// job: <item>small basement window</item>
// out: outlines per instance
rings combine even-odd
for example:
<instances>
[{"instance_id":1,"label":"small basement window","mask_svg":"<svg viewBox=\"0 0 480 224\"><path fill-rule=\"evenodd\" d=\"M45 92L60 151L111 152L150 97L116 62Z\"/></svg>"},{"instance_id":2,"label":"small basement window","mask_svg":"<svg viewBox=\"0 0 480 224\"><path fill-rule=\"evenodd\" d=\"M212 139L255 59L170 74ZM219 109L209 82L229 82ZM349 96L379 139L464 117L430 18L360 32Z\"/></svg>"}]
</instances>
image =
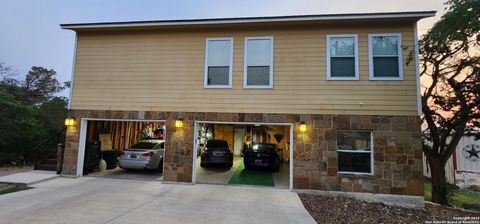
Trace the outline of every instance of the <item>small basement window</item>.
<instances>
[{"instance_id":1,"label":"small basement window","mask_svg":"<svg viewBox=\"0 0 480 224\"><path fill-rule=\"evenodd\" d=\"M338 171L339 173L362 174L373 174L373 162L372 135L371 131L352 131L337 131L337 145Z\"/></svg>"},{"instance_id":2,"label":"small basement window","mask_svg":"<svg viewBox=\"0 0 480 224\"><path fill-rule=\"evenodd\" d=\"M245 48L244 71L244 88L273 88L273 37L246 37L245 40Z\"/></svg>"},{"instance_id":3,"label":"small basement window","mask_svg":"<svg viewBox=\"0 0 480 224\"><path fill-rule=\"evenodd\" d=\"M351 34L347 35L327 35L327 80L359 80L358 57L358 38L356 34Z\"/></svg>"},{"instance_id":4,"label":"small basement window","mask_svg":"<svg viewBox=\"0 0 480 224\"><path fill-rule=\"evenodd\" d=\"M369 53L370 75L370 80L403 80L403 66L402 59L401 38L401 34L369 34Z\"/></svg>"},{"instance_id":5,"label":"small basement window","mask_svg":"<svg viewBox=\"0 0 480 224\"><path fill-rule=\"evenodd\" d=\"M208 38L206 41L206 50L205 69L204 88L232 88L232 72L233 42L233 38Z\"/></svg>"}]
</instances>

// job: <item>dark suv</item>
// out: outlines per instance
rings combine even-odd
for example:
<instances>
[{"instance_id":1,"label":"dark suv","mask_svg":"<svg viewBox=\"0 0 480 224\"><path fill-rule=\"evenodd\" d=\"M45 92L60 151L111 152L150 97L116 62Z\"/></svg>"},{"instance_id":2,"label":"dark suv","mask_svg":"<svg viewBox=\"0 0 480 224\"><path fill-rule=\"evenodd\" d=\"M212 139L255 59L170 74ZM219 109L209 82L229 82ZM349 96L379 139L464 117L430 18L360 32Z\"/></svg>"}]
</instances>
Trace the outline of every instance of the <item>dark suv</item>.
<instances>
[{"instance_id":1,"label":"dark suv","mask_svg":"<svg viewBox=\"0 0 480 224\"><path fill-rule=\"evenodd\" d=\"M276 144L266 143L255 143L245 149L243 153L244 153L244 164L246 169L257 168L266 168L275 171L279 171L282 160L282 153L280 148Z\"/></svg>"},{"instance_id":2,"label":"dark suv","mask_svg":"<svg viewBox=\"0 0 480 224\"><path fill-rule=\"evenodd\" d=\"M224 166L229 167L231 168L233 164L233 155L232 151L231 151L228 143L224 140L211 140L209 141L208 141L201 155L201 164L199 164L203 167L207 167L211 165Z\"/></svg>"}]
</instances>

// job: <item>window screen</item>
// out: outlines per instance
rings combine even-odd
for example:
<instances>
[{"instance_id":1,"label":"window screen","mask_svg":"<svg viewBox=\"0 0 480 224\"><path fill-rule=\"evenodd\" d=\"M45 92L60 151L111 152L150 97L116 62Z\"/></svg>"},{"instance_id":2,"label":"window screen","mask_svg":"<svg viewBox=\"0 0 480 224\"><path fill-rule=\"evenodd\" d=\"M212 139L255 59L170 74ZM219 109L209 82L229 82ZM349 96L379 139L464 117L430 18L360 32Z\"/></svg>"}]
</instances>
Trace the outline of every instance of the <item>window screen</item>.
<instances>
[{"instance_id":1,"label":"window screen","mask_svg":"<svg viewBox=\"0 0 480 224\"><path fill-rule=\"evenodd\" d=\"M245 86L263 86L267 87L271 85L272 81L271 79L272 73L272 38L262 38L248 39L247 37L246 42L246 81Z\"/></svg>"},{"instance_id":2,"label":"window screen","mask_svg":"<svg viewBox=\"0 0 480 224\"><path fill-rule=\"evenodd\" d=\"M329 43L328 47L330 59L329 60L330 65L329 76L335 78L335 77L352 78L356 77L356 65L355 52L356 44L355 37L351 36L347 37L329 37Z\"/></svg>"},{"instance_id":3,"label":"window screen","mask_svg":"<svg viewBox=\"0 0 480 224\"><path fill-rule=\"evenodd\" d=\"M341 172L365 173L369 174L372 173L372 160L371 131L337 131L337 144L338 166L338 171Z\"/></svg>"},{"instance_id":4,"label":"window screen","mask_svg":"<svg viewBox=\"0 0 480 224\"><path fill-rule=\"evenodd\" d=\"M228 39L218 39L214 40L207 40L207 47L206 80L206 86L230 86L231 82L230 80L231 68L231 58L232 54L231 50L232 46L232 41Z\"/></svg>"},{"instance_id":5,"label":"window screen","mask_svg":"<svg viewBox=\"0 0 480 224\"><path fill-rule=\"evenodd\" d=\"M399 49L400 45L399 36L372 36L370 41L371 47L372 56L373 64L373 77L381 77L396 78L400 77L400 73L399 62L400 58Z\"/></svg>"}]
</instances>

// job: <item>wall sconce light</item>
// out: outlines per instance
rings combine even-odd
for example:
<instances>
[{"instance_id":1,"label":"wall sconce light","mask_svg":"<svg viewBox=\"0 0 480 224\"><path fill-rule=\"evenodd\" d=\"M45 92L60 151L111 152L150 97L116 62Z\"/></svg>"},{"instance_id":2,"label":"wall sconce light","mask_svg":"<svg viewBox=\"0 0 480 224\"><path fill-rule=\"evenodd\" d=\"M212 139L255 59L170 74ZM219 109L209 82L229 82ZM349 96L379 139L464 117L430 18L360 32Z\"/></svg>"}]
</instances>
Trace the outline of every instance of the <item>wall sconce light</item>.
<instances>
[{"instance_id":1,"label":"wall sconce light","mask_svg":"<svg viewBox=\"0 0 480 224\"><path fill-rule=\"evenodd\" d=\"M175 126L176 128L180 128L183 127L183 119L181 118L177 119L175 122Z\"/></svg>"},{"instance_id":2,"label":"wall sconce light","mask_svg":"<svg viewBox=\"0 0 480 224\"><path fill-rule=\"evenodd\" d=\"M300 131L302 132L306 132L307 128L307 126L305 122L303 120L300 124Z\"/></svg>"},{"instance_id":3,"label":"wall sconce light","mask_svg":"<svg viewBox=\"0 0 480 224\"><path fill-rule=\"evenodd\" d=\"M75 119L71 117L67 117L64 122L65 126L73 126L75 123Z\"/></svg>"}]
</instances>

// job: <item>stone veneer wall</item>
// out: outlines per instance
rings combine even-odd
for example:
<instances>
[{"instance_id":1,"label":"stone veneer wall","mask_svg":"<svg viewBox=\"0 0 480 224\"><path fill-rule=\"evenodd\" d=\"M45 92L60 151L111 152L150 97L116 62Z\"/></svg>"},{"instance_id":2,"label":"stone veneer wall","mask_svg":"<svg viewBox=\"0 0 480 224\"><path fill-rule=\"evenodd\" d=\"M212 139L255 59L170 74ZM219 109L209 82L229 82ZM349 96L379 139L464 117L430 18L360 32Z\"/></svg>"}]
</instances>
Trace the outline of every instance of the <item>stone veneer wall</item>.
<instances>
[{"instance_id":1,"label":"stone veneer wall","mask_svg":"<svg viewBox=\"0 0 480 224\"><path fill-rule=\"evenodd\" d=\"M151 112L74 110L69 113L77 119L76 125L67 129L63 174L68 175L75 175L79 136L80 118L129 119L166 120L166 145L164 163L164 181L185 182L191 182L192 174L192 156L194 132L194 121L262 122L275 123L294 123L294 189L311 189L339 191L379 193L423 196L423 186L421 136L419 120L417 116L377 116L355 115L306 115L284 114L208 113L178 112ZM364 175L358 176L341 174L337 173L336 130L373 130L374 154L374 176ZM175 128L175 122L176 118L184 118L184 128ZM299 132L299 121L305 121L307 128L307 132Z\"/></svg>"}]
</instances>

